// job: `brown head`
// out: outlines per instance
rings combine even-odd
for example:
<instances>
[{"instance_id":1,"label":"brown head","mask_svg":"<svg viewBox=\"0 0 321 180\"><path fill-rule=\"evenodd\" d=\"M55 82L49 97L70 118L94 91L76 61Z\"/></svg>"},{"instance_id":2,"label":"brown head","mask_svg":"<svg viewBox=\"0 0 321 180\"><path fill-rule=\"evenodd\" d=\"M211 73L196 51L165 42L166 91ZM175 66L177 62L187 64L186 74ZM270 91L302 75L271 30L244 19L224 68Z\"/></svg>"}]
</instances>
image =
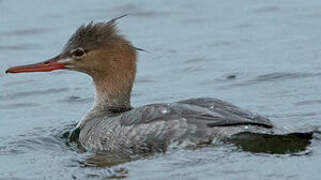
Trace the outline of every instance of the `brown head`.
<instances>
[{"instance_id":1,"label":"brown head","mask_svg":"<svg viewBox=\"0 0 321 180\"><path fill-rule=\"evenodd\" d=\"M96 87L96 91L97 95L96 100L96 106L113 106L130 107L130 95L135 78L136 70L136 61L137 57L136 48L120 34L118 32L115 21L124 16L122 16L105 23L101 23L93 24L92 22L87 25L81 26L72 36L66 44L62 52L58 56L43 62L35 64L12 67L7 70L6 73L40 72L44 72L62 69L72 70L86 73L92 77Z\"/></svg>"}]
</instances>

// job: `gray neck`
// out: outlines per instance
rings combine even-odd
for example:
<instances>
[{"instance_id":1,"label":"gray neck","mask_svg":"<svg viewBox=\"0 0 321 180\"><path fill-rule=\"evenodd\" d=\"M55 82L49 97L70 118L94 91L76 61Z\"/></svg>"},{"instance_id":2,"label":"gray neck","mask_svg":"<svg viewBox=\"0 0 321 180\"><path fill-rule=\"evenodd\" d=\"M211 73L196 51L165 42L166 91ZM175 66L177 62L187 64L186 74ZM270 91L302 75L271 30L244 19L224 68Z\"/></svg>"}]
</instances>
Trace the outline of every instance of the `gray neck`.
<instances>
[{"instance_id":1,"label":"gray neck","mask_svg":"<svg viewBox=\"0 0 321 180\"><path fill-rule=\"evenodd\" d=\"M122 92L120 91L116 93L116 95L109 94L108 91L101 91L97 89L96 88L96 93L94 107L92 108L96 109L107 110L111 107L112 108L118 108L116 107L122 108L131 107L130 102L130 92Z\"/></svg>"},{"instance_id":2,"label":"gray neck","mask_svg":"<svg viewBox=\"0 0 321 180\"><path fill-rule=\"evenodd\" d=\"M132 108L130 104L130 97L131 89L129 89L125 91L113 91L112 92L110 88L102 88L105 86L99 86L95 80L96 93L95 100L93 107L91 109L82 120L78 123L77 127L81 129L88 121L93 120L97 120L111 116L115 113L124 111L129 110Z\"/></svg>"},{"instance_id":3,"label":"gray neck","mask_svg":"<svg viewBox=\"0 0 321 180\"><path fill-rule=\"evenodd\" d=\"M102 74L94 75L92 76L96 90L96 94L94 108L105 109L109 107L130 107L130 99L132 86L133 82L128 82L127 78L121 78L114 75L114 77L108 74L104 75L106 74L100 73Z\"/></svg>"}]
</instances>

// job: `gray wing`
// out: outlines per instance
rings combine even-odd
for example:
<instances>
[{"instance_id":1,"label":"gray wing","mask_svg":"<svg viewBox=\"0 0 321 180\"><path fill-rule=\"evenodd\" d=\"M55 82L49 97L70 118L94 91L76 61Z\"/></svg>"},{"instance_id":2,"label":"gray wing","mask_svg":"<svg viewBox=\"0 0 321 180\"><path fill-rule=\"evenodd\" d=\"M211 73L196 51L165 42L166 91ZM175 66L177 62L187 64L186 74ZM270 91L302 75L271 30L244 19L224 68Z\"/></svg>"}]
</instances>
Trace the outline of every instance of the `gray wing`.
<instances>
[{"instance_id":1,"label":"gray wing","mask_svg":"<svg viewBox=\"0 0 321 180\"><path fill-rule=\"evenodd\" d=\"M242 109L229 103L223 101L218 99L212 98L196 98L194 99L190 99L169 104L156 104L148 105L136 108L132 110L122 114L121 119L121 124L125 126L128 125L135 125L149 123L157 121L167 121L176 120L184 118L189 123L201 125L205 125L210 128L212 127L225 126L250 125L255 125L264 127L268 128L272 128L273 126L270 120L263 116Z\"/></svg>"}]
</instances>

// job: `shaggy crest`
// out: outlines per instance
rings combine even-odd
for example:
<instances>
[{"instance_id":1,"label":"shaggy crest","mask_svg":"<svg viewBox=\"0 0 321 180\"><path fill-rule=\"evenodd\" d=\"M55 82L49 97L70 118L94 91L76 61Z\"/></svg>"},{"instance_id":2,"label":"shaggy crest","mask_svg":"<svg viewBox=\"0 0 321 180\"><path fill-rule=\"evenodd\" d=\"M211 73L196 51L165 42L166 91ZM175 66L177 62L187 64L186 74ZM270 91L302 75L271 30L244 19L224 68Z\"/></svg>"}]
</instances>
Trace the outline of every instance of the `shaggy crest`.
<instances>
[{"instance_id":1,"label":"shaggy crest","mask_svg":"<svg viewBox=\"0 0 321 180\"><path fill-rule=\"evenodd\" d=\"M116 20L117 20L128 15L126 14L119 17L117 17L105 23L99 23L93 24L95 23L91 22L87 25L83 25L78 28L77 30L68 41L65 46L63 51L68 52L73 49L81 47L82 48L86 51L90 51L91 50L100 48L107 45L113 41L118 39L123 37L122 36L118 34L119 30L116 26Z\"/></svg>"}]
</instances>

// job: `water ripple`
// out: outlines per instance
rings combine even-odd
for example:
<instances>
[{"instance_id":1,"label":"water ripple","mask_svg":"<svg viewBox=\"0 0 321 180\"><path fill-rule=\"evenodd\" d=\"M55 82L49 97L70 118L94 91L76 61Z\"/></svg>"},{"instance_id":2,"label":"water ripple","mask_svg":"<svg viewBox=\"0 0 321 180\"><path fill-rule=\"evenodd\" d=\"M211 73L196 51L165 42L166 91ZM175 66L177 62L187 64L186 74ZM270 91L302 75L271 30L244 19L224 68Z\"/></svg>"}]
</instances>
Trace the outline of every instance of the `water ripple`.
<instances>
[{"instance_id":1,"label":"water ripple","mask_svg":"<svg viewBox=\"0 0 321 180\"><path fill-rule=\"evenodd\" d=\"M9 45L0 45L0 51L5 51L12 50L16 51L19 50L31 50L38 49L38 50L44 47L38 44L24 43L21 44Z\"/></svg>"},{"instance_id":2,"label":"water ripple","mask_svg":"<svg viewBox=\"0 0 321 180\"><path fill-rule=\"evenodd\" d=\"M58 102L72 103L72 104L75 103L81 103L79 104L93 102L94 99L90 97L84 98L82 98L78 96L70 96L66 98L61 100L58 100Z\"/></svg>"},{"instance_id":3,"label":"water ripple","mask_svg":"<svg viewBox=\"0 0 321 180\"><path fill-rule=\"evenodd\" d=\"M23 36L32 35L36 35L49 32L53 30L52 29L40 28L31 28L29 29L19 29L11 31L8 31L0 32L0 34L2 34L6 36Z\"/></svg>"},{"instance_id":4,"label":"water ripple","mask_svg":"<svg viewBox=\"0 0 321 180\"><path fill-rule=\"evenodd\" d=\"M278 11L281 9L277 6L268 6L264 7L261 7L254 10L255 13L273 13Z\"/></svg>"},{"instance_id":5,"label":"water ripple","mask_svg":"<svg viewBox=\"0 0 321 180\"><path fill-rule=\"evenodd\" d=\"M131 3L128 3L117 7L115 7L112 9L109 10L111 11L117 11L117 14L119 14L119 12L123 12L126 13L130 12L131 15L145 17L154 17L159 15L160 14L162 13L158 12L157 12L153 10L149 10L141 8L144 6L139 6L135 4ZM106 10L104 9L103 11L105 12Z\"/></svg>"},{"instance_id":6,"label":"water ripple","mask_svg":"<svg viewBox=\"0 0 321 180\"><path fill-rule=\"evenodd\" d=\"M24 98L30 96L34 96L45 95L58 93L67 91L70 89L66 88L51 88L53 89L39 90L29 91L19 92L8 94L2 95L0 96L0 100L14 100Z\"/></svg>"},{"instance_id":7,"label":"water ripple","mask_svg":"<svg viewBox=\"0 0 321 180\"><path fill-rule=\"evenodd\" d=\"M15 86L23 84L25 84L35 81L30 79L28 80L20 80L7 82L2 85L6 86Z\"/></svg>"},{"instance_id":8,"label":"water ripple","mask_svg":"<svg viewBox=\"0 0 321 180\"><path fill-rule=\"evenodd\" d=\"M0 140L2 144L0 147L0 156L2 155L19 154L28 153L31 151L37 151L50 150L54 151L58 150L61 151L65 150L70 149L62 138L63 134L73 129L76 124L68 124L63 127L55 128L48 127L46 128L35 128L31 131L27 133L16 136L1 137Z\"/></svg>"},{"instance_id":9,"label":"water ripple","mask_svg":"<svg viewBox=\"0 0 321 180\"><path fill-rule=\"evenodd\" d=\"M321 100L304 100L306 101L302 101L295 103L293 104L295 105L310 105L317 104L321 104Z\"/></svg>"},{"instance_id":10,"label":"water ripple","mask_svg":"<svg viewBox=\"0 0 321 180\"><path fill-rule=\"evenodd\" d=\"M10 104L0 105L0 109L12 109L23 108L27 108L39 106L41 105L36 103L31 103L25 102L23 103L14 103Z\"/></svg>"},{"instance_id":11,"label":"water ripple","mask_svg":"<svg viewBox=\"0 0 321 180\"><path fill-rule=\"evenodd\" d=\"M246 86L260 83L276 81L285 80L298 79L312 77L316 76L320 76L320 73L310 73L298 72L294 73L282 72L273 72L275 73L271 73L260 75L252 79L239 83L231 84L231 86Z\"/></svg>"}]
</instances>

